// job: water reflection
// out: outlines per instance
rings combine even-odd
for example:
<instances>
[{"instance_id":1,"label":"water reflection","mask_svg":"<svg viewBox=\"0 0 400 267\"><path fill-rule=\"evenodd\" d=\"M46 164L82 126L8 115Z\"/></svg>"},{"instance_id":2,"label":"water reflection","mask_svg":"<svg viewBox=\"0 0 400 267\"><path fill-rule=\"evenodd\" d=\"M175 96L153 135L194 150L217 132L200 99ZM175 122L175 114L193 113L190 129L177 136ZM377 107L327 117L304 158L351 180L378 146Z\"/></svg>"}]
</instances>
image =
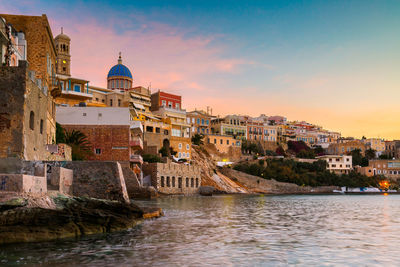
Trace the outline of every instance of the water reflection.
<instances>
[{"instance_id":1,"label":"water reflection","mask_svg":"<svg viewBox=\"0 0 400 267\"><path fill-rule=\"evenodd\" d=\"M0 265L39 264L51 266L55 264L69 266L73 265L108 266L253 266L308 265L396 265L399 252L397 237L400 229L400 196L395 195L383 196L238 196L226 195L211 197L176 197L140 202L141 205L160 206L165 210L165 216L156 220L151 220L131 230L112 234L88 237L78 240L72 240L35 244L20 244L0 247Z\"/></svg>"}]
</instances>

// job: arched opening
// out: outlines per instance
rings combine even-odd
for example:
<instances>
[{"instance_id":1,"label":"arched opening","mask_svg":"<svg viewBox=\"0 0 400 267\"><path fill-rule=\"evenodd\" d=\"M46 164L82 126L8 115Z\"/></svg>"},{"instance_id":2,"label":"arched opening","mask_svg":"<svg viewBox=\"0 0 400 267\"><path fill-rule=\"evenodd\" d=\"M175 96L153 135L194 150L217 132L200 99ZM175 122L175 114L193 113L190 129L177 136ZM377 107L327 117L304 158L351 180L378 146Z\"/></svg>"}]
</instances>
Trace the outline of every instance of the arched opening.
<instances>
[{"instance_id":1,"label":"arched opening","mask_svg":"<svg viewBox=\"0 0 400 267\"><path fill-rule=\"evenodd\" d=\"M34 113L32 110L30 113L29 124L29 126L31 130L34 130Z\"/></svg>"}]
</instances>

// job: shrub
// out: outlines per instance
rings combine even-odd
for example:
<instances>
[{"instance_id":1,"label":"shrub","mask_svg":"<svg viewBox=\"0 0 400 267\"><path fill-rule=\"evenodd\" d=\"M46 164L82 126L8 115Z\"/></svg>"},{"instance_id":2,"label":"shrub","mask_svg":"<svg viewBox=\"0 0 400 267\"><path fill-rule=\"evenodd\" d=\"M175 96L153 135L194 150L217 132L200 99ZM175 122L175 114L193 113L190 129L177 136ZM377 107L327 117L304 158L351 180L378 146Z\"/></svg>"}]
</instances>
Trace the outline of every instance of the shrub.
<instances>
[{"instance_id":1,"label":"shrub","mask_svg":"<svg viewBox=\"0 0 400 267\"><path fill-rule=\"evenodd\" d=\"M152 163L158 162L162 162L161 158L159 156L151 154L145 154L141 157L143 157L143 161L145 162Z\"/></svg>"}]
</instances>

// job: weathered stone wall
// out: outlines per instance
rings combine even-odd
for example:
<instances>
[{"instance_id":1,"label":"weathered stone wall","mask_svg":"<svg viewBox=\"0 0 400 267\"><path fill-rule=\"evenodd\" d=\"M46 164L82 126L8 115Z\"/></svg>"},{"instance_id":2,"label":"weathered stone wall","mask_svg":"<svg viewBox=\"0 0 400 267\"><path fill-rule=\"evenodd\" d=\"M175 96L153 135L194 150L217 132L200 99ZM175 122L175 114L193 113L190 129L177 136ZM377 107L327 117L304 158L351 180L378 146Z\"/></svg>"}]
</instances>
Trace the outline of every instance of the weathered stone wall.
<instances>
[{"instance_id":1,"label":"weathered stone wall","mask_svg":"<svg viewBox=\"0 0 400 267\"><path fill-rule=\"evenodd\" d=\"M151 184L158 192L166 194L193 194L198 193L198 189L201 185L201 175L199 166L194 165L190 165L171 163L150 163L148 164L144 164L142 168L144 175L151 175Z\"/></svg>"},{"instance_id":2,"label":"weathered stone wall","mask_svg":"<svg viewBox=\"0 0 400 267\"><path fill-rule=\"evenodd\" d=\"M0 104L0 158L15 157L27 160L44 160L47 154L45 147L47 140L46 130L47 116L47 97L42 90L29 78L27 61L20 61L19 67L0 67L0 89L1 93Z\"/></svg>"},{"instance_id":3,"label":"weathered stone wall","mask_svg":"<svg viewBox=\"0 0 400 267\"><path fill-rule=\"evenodd\" d=\"M47 191L47 186L46 177L34 176L30 175L18 174L0 174L0 191L31 193L37 194L46 193Z\"/></svg>"},{"instance_id":4,"label":"weathered stone wall","mask_svg":"<svg viewBox=\"0 0 400 267\"><path fill-rule=\"evenodd\" d=\"M83 196L104 199L116 200L118 201L129 202L129 199L121 166L118 162L104 161L74 161L70 162L48 162L48 165L52 167L52 168L61 166L68 169L72 170L73 172L72 194L75 196Z\"/></svg>"},{"instance_id":5,"label":"weathered stone wall","mask_svg":"<svg viewBox=\"0 0 400 267\"><path fill-rule=\"evenodd\" d=\"M60 167L51 167L47 170L51 169L50 175L48 172L48 190L58 190L61 194L72 195L73 193L72 189L73 179L73 172L72 170Z\"/></svg>"},{"instance_id":6,"label":"weathered stone wall","mask_svg":"<svg viewBox=\"0 0 400 267\"><path fill-rule=\"evenodd\" d=\"M66 144L50 144L52 145L47 145L48 151L49 149L48 154L46 160L49 161L71 161L72 159L72 150L70 146ZM57 152L54 152L51 150L55 150L56 148Z\"/></svg>"},{"instance_id":7,"label":"weathered stone wall","mask_svg":"<svg viewBox=\"0 0 400 267\"><path fill-rule=\"evenodd\" d=\"M129 197L131 197L137 191L138 191L141 186L140 185L136 175L129 167L122 167L123 174L125 181L126 186Z\"/></svg>"}]
</instances>

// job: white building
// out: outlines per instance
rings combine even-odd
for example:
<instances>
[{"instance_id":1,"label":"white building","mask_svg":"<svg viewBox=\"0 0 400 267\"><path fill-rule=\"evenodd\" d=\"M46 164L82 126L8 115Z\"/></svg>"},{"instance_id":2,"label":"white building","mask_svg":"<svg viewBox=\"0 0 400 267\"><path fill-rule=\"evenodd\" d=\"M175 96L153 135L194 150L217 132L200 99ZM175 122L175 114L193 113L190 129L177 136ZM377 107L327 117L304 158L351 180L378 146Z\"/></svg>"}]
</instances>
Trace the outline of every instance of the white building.
<instances>
[{"instance_id":1,"label":"white building","mask_svg":"<svg viewBox=\"0 0 400 267\"><path fill-rule=\"evenodd\" d=\"M352 166L352 156L348 156L344 155L343 156L337 155L326 155L322 156L316 158L318 159L325 160L327 163L327 170L328 170L337 174L348 174L353 169Z\"/></svg>"}]
</instances>

